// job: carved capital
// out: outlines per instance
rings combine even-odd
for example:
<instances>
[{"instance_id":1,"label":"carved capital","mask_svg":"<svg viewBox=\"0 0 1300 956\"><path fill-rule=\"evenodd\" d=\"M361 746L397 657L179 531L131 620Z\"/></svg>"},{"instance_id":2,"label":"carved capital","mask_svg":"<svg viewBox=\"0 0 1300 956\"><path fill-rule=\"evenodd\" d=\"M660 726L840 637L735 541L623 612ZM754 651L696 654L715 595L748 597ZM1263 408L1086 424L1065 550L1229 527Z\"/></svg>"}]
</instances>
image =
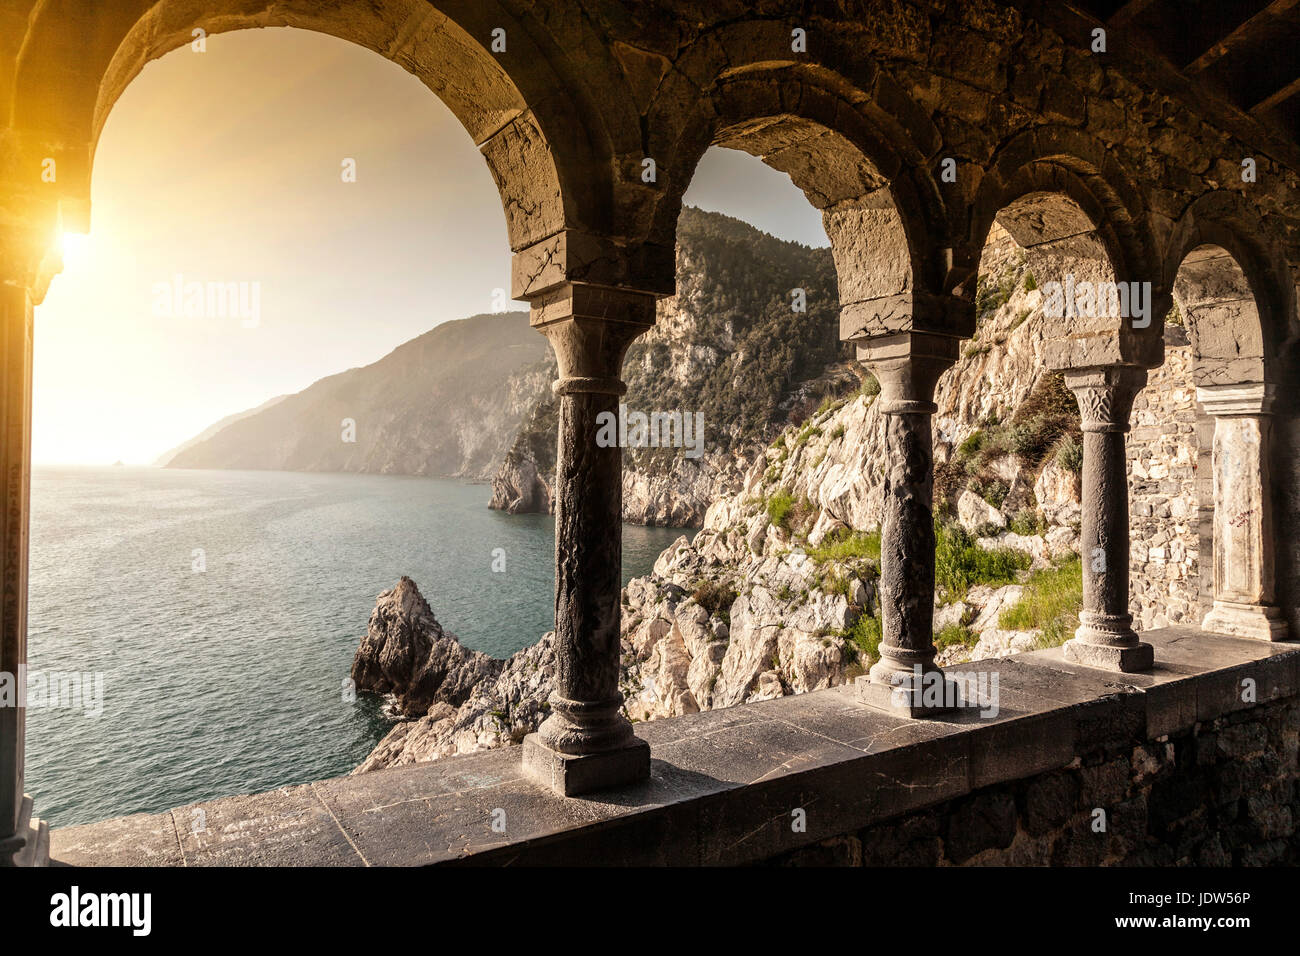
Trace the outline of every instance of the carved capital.
<instances>
[{"instance_id":1,"label":"carved capital","mask_svg":"<svg viewBox=\"0 0 1300 956\"><path fill-rule=\"evenodd\" d=\"M1128 364L1102 367L1067 369L1064 374L1067 386L1074 392L1079 405L1083 432L1129 432L1131 411L1135 397L1147 380L1147 373L1145 369Z\"/></svg>"},{"instance_id":2,"label":"carved capital","mask_svg":"<svg viewBox=\"0 0 1300 956\"><path fill-rule=\"evenodd\" d=\"M880 383L881 391L880 399L882 411L888 414L933 414L937 409L933 401L935 388L939 377L957 361L960 339L951 336L912 332L902 332L864 340L858 347L858 359L870 369Z\"/></svg>"},{"instance_id":3,"label":"carved capital","mask_svg":"<svg viewBox=\"0 0 1300 956\"><path fill-rule=\"evenodd\" d=\"M556 395L591 393L621 395L627 390L620 377L626 350L635 339L653 326L655 319L656 295L612 287L567 283L532 301L530 323L548 337L555 353L560 377L554 385Z\"/></svg>"}]
</instances>

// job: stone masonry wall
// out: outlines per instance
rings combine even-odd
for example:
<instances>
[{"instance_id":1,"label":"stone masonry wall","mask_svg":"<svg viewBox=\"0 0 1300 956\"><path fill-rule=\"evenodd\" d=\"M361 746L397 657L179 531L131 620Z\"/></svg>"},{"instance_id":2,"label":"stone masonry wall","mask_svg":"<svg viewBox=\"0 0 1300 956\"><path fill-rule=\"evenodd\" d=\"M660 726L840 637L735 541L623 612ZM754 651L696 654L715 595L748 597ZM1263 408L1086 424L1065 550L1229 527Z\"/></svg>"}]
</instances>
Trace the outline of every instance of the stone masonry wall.
<instances>
[{"instance_id":1,"label":"stone masonry wall","mask_svg":"<svg viewBox=\"0 0 1300 956\"><path fill-rule=\"evenodd\" d=\"M1200 622L1199 596L1201 591L1198 468L1197 408L1192 375L1195 355L1181 328L1170 326L1166 336L1165 364L1150 371L1148 383L1135 400L1127 446L1130 477L1130 604L1138 630Z\"/></svg>"},{"instance_id":2,"label":"stone masonry wall","mask_svg":"<svg viewBox=\"0 0 1300 956\"><path fill-rule=\"evenodd\" d=\"M1066 769L984 789L931 808L797 850L769 861L778 865L932 866L937 865L1293 865L1300 861L1300 766L1297 759L1300 730L1300 701L1292 697L1200 724L1190 731L1135 745L1123 737L1098 742Z\"/></svg>"}]
</instances>

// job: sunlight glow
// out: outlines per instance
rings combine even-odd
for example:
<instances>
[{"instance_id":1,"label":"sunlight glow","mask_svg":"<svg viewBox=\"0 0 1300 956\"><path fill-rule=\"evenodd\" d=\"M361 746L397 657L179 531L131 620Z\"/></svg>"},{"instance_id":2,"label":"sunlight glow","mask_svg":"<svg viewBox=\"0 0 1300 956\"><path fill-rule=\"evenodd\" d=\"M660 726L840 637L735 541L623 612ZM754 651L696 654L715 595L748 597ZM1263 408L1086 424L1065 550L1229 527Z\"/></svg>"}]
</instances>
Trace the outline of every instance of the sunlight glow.
<instances>
[{"instance_id":1,"label":"sunlight glow","mask_svg":"<svg viewBox=\"0 0 1300 956\"><path fill-rule=\"evenodd\" d=\"M93 257L94 241L92 235L70 232L63 232L61 239L61 251L65 270L82 271L91 262Z\"/></svg>"}]
</instances>

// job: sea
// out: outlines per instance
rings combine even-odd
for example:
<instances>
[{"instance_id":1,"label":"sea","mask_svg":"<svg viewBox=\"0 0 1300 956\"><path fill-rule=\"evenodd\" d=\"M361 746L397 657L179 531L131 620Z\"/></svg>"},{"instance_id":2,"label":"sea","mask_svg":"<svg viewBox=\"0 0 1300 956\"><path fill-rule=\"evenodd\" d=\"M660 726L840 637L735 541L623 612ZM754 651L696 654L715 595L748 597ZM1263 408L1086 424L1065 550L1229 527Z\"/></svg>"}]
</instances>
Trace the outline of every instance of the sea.
<instances>
[{"instance_id":1,"label":"sea","mask_svg":"<svg viewBox=\"0 0 1300 956\"><path fill-rule=\"evenodd\" d=\"M43 818L60 827L138 812L156 812L219 796L256 792L346 774L362 761L391 725L379 697L346 692L350 664L377 596L404 575L414 579L441 624L469 647L503 658L537 641L553 624L554 518L490 511L487 485L417 477L242 471L198 471L119 466L35 468L32 480L26 786ZM648 573L660 552L690 530L623 526L623 581Z\"/></svg>"}]
</instances>

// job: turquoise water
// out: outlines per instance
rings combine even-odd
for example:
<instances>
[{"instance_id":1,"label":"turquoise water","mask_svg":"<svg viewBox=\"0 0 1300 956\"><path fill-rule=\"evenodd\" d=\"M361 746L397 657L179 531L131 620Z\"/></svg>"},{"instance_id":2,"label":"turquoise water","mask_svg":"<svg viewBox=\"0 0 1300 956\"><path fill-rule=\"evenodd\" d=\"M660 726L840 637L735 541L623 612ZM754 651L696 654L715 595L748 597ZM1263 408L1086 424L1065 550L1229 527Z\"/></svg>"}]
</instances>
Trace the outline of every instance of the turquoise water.
<instances>
[{"instance_id":1,"label":"turquoise water","mask_svg":"<svg viewBox=\"0 0 1300 956\"><path fill-rule=\"evenodd\" d=\"M259 791L347 773L363 759L389 726L373 697L346 702L341 687L377 596L405 573L417 582L439 621L469 646L501 658L534 642L552 625L553 519L548 516L509 516L487 509L488 487L424 478L255 472L180 471L118 467L37 469L33 477L29 609L29 680L52 671L102 674L102 700L89 679L76 706L28 707L26 785L43 817L57 827L140 811L153 812L216 796ZM684 531L624 526L624 580L648 572L658 554ZM492 571L493 551L504 548L505 572Z\"/></svg>"}]
</instances>

